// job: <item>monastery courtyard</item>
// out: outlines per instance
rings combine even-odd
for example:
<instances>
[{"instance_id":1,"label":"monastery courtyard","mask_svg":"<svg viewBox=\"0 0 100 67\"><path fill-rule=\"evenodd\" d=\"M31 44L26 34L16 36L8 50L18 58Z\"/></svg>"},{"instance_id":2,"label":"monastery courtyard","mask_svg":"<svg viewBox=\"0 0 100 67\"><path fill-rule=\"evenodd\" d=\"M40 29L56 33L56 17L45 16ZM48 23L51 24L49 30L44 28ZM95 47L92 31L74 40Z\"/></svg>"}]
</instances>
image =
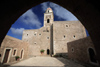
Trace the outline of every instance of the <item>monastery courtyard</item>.
<instances>
[{"instance_id":1,"label":"monastery courtyard","mask_svg":"<svg viewBox=\"0 0 100 67\"><path fill-rule=\"evenodd\" d=\"M21 61L17 63L13 64L10 66L8 67L85 67L83 66L82 65L77 63L70 60L69 60L62 58L58 57L60 58L48 57L41 57L37 56L39 57L34 57Z\"/></svg>"}]
</instances>

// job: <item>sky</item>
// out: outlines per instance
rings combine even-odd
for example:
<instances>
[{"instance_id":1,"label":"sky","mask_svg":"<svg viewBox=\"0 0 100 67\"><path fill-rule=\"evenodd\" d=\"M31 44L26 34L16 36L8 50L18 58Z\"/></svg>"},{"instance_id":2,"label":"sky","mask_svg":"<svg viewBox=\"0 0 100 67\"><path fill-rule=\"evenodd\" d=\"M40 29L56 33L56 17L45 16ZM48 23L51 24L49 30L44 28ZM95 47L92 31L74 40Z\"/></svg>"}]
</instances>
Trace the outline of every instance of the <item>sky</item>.
<instances>
[{"instance_id":1,"label":"sky","mask_svg":"<svg viewBox=\"0 0 100 67\"><path fill-rule=\"evenodd\" d=\"M52 2L46 2L42 3L34 7L32 7L32 8L28 10L19 17L14 23L14 25L13 23L7 34L8 35L18 39L22 40L22 35L24 30L31 29L38 29L42 27L43 27L44 21L43 23L44 19L44 14L47 8L49 7L53 10L54 16L54 21L77 21L78 19L70 12L64 8ZM86 29L86 33L88 37L89 35Z\"/></svg>"}]
</instances>

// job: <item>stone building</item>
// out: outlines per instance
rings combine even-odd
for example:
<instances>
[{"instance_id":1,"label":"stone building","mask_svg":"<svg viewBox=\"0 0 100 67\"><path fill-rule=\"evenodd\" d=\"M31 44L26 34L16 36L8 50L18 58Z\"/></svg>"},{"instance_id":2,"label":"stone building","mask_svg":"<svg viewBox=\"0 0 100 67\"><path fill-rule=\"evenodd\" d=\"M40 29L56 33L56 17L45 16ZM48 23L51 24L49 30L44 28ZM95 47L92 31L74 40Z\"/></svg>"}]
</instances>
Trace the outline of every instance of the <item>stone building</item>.
<instances>
[{"instance_id":1,"label":"stone building","mask_svg":"<svg viewBox=\"0 0 100 67\"><path fill-rule=\"evenodd\" d=\"M6 35L1 45L0 50L0 54L1 54L0 58L0 62L3 63L7 63L16 61L15 56L19 56L20 58L20 60L27 58L28 58L28 45L29 47L28 43L18 39L11 37L7 35Z\"/></svg>"},{"instance_id":2,"label":"stone building","mask_svg":"<svg viewBox=\"0 0 100 67\"><path fill-rule=\"evenodd\" d=\"M76 61L77 60L82 62L96 64L97 66L98 62L96 59L96 52L92 41L90 37L84 37L86 38L81 38L81 39L70 42L66 45L68 45L68 57Z\"/></svg>"},{"instance_id":3,"label":"stone building","mask_svg":"<svg viewBox=\"0 0 100 67\"><path fill-rule=\"evenodd\" d=\"M43 27L39 29L29 30L25 30L23 31L23 35L22 40L28 42L29 44L29 56L34 56L41 55L40 50L42 49L46 50L45 51L43 55L49 55L61 53L68 53L67 43L75 40L79 40L78 39L86 37L86 34L84 26L79 22L81 21L54 21L54 17L53 12L51 8L47 8L46 12L44 14L44 25Z\"/></svg>"},{"instance_id":4,"label":"stone building","mask_svg":"<svg viewBox=\"0 0 100 67\"><path fill-rule=\"evenodd\" d=\"M2 63L10 62L15 61L15 56L20 56L21 58L22 59L34 56L39 56L50 55L50 56L63 53L67 54L68 52L69 56L71 55L69 50L72 47L69 47L68 43L78 40L82 39L86 37L86 34L84 26L79 22L81 21L54 21L54 17L53 12L51 8L47 8L46 12L44 14L44 26L39 29L28 30L24 30L23 33L22 40L17 39L9 36L6 36L2 43L1 47L0 48L1 55L0 59ZM41 50L44 49L44 54L41 54L40 51ZM7 57L6 59L4 58ZM9 53L6 53L7 52Z\"/></svg>"}]
</instances>

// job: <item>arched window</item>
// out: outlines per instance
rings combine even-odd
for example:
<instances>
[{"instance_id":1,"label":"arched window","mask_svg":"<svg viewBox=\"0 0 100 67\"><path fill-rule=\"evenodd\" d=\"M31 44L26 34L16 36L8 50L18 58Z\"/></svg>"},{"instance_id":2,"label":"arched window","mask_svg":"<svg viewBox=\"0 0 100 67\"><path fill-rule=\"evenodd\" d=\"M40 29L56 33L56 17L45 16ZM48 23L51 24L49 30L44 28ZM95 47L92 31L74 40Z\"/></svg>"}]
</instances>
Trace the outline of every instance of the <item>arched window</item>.
<instances>
[{"instance_id":1,"label":"arched window","mask_svg":"<svg viewBox=\"0 0 100 67\"><path fill-rule=\"evenodd\" d=\"M23 50L21 50L21 57L23 60Z\"/></svg>"},{"instance_id":2,"label":"arched window","mask_svg":"<svg viewBox=\"0 0 100 67\"><path fill-rule=\"evenodd\" d=\"M66 37L64 34L64 39Z\"/></svg>"},{"instance_id":3,"label":"arched window","mask_svg":"<svg viewBox=\"0 0 100 67\"><path fill-rule=\"evenodd\" d=\"M13 55L16 55L16 49L14 49Z\"/></svg>"},{"instance_id":4,"label":"arched window","mask_svg":"<svg viewBox=\"0 0 100 67\"><path fill-rule=\"evenodd\" d=\"M91 48L88 49L91 62L97 63L97 59L96 61L94 50Z\"/></svg>"},{"instance_id":5,"label":"arched window","mask_svg":"<svg viewBox=\"0 0 100 67\"><path fill-rule=\"evenodd\" d=\"M49 21L51 20L47 19L47 23L51 22Z\"/></svg>"}]
</instances>

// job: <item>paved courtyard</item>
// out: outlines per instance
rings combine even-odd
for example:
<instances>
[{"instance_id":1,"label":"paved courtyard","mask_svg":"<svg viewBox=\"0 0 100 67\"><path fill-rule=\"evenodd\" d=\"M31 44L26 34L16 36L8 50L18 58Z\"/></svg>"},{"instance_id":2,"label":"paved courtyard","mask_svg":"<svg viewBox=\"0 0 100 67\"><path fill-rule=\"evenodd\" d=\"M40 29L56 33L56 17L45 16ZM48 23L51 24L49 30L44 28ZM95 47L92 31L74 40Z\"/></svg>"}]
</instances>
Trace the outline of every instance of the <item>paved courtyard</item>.
<instances>
[{"instance_id":1,"label":"paved courtyard","mask_svg":"<svg viewBox=\"0 0 100 67\"><path fill-rule=\"evenodd\" d=\"M8 67L85 67L81 65L69 60L62 58L46 57L33 57L28 59L27 59L23 61L21 61L17 63L10 66Z\"/></svg>"}]
</instances>

